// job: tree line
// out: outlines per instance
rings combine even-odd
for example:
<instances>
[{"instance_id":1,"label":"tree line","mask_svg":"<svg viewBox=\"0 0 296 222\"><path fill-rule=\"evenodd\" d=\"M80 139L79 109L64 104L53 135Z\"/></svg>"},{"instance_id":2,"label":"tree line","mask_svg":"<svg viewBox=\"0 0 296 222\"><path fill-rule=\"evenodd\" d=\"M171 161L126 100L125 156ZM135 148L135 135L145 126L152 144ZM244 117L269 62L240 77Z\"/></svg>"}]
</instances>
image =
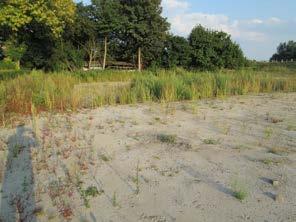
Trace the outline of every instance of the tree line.
<instances>
[{"instance_id":1,"label":"tree line","mask_svg":"<svg viewBox=\"0 0 296 222\"><path fill-rule=\"evenodd\" d=\"M277 47L277 51L270 59L270 61L279 61L277 62L284 61L296 61L296 42L292 41L287 41L289 42L279 43L281 44Z\"/></svg>"},{"instance_id":2,"label":"tree line","mask_svg":"<svg viewBox=\"0 0 296 222\"><path fill-rule=\"evenodd\" d=\"M0 3L0 59L11 60L22 67L49 70L74 70L83 67L86 62L89 67L95 61L104 69L112 61L123 61L135 64L140 71L144 67L160 67L169 68L179 66L186 68L194 68L204 70L210 70L223 68L234 69L246 65L246 60L239 45L231 40L231 36L221 31L210 30L198 25L192 31L188 38L174 35L169 32L170 26L166 18L162 16L161 0L92 0L90 5L75 3L71 0L7 0Z\"/></svg>"}]
</instances>

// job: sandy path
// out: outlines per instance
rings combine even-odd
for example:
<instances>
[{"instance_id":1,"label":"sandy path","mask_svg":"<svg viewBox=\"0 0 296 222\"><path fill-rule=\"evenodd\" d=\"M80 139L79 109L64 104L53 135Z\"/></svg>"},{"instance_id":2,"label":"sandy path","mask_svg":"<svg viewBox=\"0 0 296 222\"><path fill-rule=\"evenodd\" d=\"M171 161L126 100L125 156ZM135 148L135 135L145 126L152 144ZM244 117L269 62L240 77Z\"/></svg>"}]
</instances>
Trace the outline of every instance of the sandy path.
<instances>
[{"instance_id":1,"label":"sandy path","mask_svg":"<svg viewBox=\"0 0 296 222\"><path fill-rule=\"evenodd\" d=\"M37 142L30 123L16 129L0 129L0 165L3 175L0 182L2 188L1 199L3 221L15 221L7 218L23 218L23 221L156 221L296 221L296 93L252 96L244 96L213 100L165 104L151 104L100 108L96 110L84 110L77 114L65 115L55 115L45 114L38 119ZM248 193L242 202L235 197L236 186ZM93 198L86 188L95 188L98 192ZM21 142L15 144L16 137L22 138ZM13 179L12 175L27 175ZM24 197L34 195L34 200ZM23 160L24 166L17 165ZM11 206L9 210L2 206Z\"/></svg>"}]
</instances>

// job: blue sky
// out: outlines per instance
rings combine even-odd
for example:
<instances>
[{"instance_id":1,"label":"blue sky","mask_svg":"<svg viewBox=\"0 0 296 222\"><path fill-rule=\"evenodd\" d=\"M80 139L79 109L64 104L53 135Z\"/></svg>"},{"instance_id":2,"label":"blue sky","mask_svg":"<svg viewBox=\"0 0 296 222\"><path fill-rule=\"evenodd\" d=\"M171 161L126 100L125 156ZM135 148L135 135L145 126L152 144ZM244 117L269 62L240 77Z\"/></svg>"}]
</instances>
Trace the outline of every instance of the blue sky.
<instances>
[{"instance_id":1,"label":"blue sky","mask_svg":"<svg viewBox=\"0 0 296 222\"><path fill-rule=\"evenodd\" d=\"M231 35L234 41L240 44L247 57L251 59L264 60L268 60L276 50L277 45L281 42L291 40L296 40L296 0L162 0L162 4L164 9L163 15L168 18L171 25L171 32L186 37L195 25L200 24L209 28L225 31ZM85 4L90 0L84 0Z\"/></svg>"}]
</instances>

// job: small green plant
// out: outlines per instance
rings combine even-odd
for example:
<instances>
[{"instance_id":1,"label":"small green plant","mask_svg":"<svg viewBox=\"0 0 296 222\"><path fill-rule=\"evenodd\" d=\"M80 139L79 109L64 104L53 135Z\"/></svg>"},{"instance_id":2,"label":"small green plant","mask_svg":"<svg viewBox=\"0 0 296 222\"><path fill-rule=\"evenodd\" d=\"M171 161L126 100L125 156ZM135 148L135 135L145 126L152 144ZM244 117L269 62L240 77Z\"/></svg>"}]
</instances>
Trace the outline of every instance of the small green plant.
<instances>
[{"instance_id":1,"label":"small green plant","mask_svg":"<svg viewBox=\"0 0 296 222\"><path fill-rule=\"evenodd\" d=\"M285 158L264 158L266 159L262 159L259 161L266 165L280 165L288 162L289 161Z\"/></svg>"},{"instance_id":2,"label":"small green plant","mask_svg":"<svg viewBox=\"0 0 296 222\"><path fill-rule=\"evenodd\" d=\"M84 201L85 206L86 208L90 208L89 199L91 197L95 197L103 193L105 191L98 191L98 189L94 186L89 186L88 188L84 190L80 187L79 188L80 193Z\"/></svg>"},{"instance_id":3,"label":"small green plant","mask_svg":"<svg viewBox=\"0 0 296 222\"><path fill-rule=\"evenodd\" d=\"M15 158L17 158L21 151L22 147L20 144L15 144L13 147L12 151L14 159Z\"/></svg>"},{"instance_id":4,"label":"small green plant","mask_svg":"<svg viewBox=\"0 0 296 222\"><path fill-rule=\"evenodd\" d=\"M264 133L265 139L270 139L273 133L273 129L268 127L266 129L265 127Z\"/></svg>"},{"instance_id":5,"label":"small green plant","mask_svg":"<svg viewBox=\"0 0 296 222\"><path fill-rule=\"evenodd\" d=\"M296 125L288 125L287 128L288 131L296 131Z\"/></svg>"},{"instance_id":6,"label":"small green plant","mask_svg":"<svg viewBox=\"0 0 296 222\"><path fill-rule=\"evenodd\" d=\"M245 184L243 184L237 180L235 180L231 185L231 186L233 193L234 197L241 201L243 201L248 195L248 190Z\"/></svg>"},{"instance_id":7,"label":"small green plant","mask_svg":"<svg viewBox=\"0 0 296 222\"><path fill-rule=\"evenodd\" d=\"M140 190L140 186L139 175L140 168L139 167L139 161L138 161L136 169L136 175L135 179L136 189L136 194L139 194Z\"/></svg>"},{"instance_id":8,"label":"small green plant","mask_svg":"<svg viewBox=\"0 0 296 222\"><path fill-rule=\"evenodd\" d=\"M175 135L159 134L158 136L157 134L157 139L163 143L175 144L177 139L177 136Z\"/></svg>"},{"instance_id":9,"label":"small green plant","mask_svg":"<svg viewBox=\"0 0 296 222\"><path fill-rule=\"evenodd\" d=\"M117 207L118 206L117 199L116 192L114 191L112 199L112 203L113 207Z\"/></svg>"},{"instance_id":10,"label":"small green plant","mask_svg":"<svg viewBox=\"0 0 296 222\"><path fill-rule=\"evenodd\" d=\"M276 155L284 155L289 153L289 149L282 147L274 147L270 149L269 148L268 152Z\"/></svg>"},{"instance_id":11,"label":"small green plant","mask_svg":"<svg viewBox=\"0 0 296 222\"><path fill-rule=\"evenodd\" d=\"M107 156L103 154L101 154L100 157L104 162L107 162L111 160L112 159Z\"/></svg>"},{"instance_id":12,"label":"small green plant","mask_svg":"<svg viewBox=\"0 0 296 222\"><path fill-rule=\"evenodd\" d=\"M239 144L241 145L236 145L234 148L234 149L239 150L244 150L249 149L249 147L243 144Z\"/></svg>"},{"instance_id":13,"label":"small green plant","mask_svg":"<svg viewBox=\"0 0 296 222\"><path fill-rule=\"evenodd\" d=\"M210 139L204 139L203 142L208 145L216 145L220 143L220 140L218 139L208 138Z\"/></svg>"}]
</instances>

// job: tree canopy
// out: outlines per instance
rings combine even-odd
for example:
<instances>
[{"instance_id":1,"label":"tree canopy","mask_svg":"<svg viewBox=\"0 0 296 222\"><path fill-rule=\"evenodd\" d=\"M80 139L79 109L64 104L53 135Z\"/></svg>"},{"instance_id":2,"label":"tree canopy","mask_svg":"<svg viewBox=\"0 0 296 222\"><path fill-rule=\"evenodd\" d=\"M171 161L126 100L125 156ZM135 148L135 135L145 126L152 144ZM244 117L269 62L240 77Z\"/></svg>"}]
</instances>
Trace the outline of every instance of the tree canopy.
<instances>
[{"instance_id":1,"label":"tree canopy","mask_svg":"<svg viewBox=\"0 0 296 222\"><path fill-rule=\"evenodd\" d=\"M277 49L277 53L276 53L272 56L270 60L273 61L280 61L284 60L285 61L290 60L288 61L295 60L296 60L296 42L294 41L287 41L289 42L280 43L280 44Z\"/></svg>"},{"instance_id":2,"label":"tree canopy","mask_svg":"<svg viewBox=\"0 0 296 222\"><path fill-rule=\"evenodd\" d=\"M78 69L87 63L90 68L93 62L105 68L108 62L120 61L137 64L138 68L144 67L159 66L166 68L181 66L185 68L193 68L207 70L223 68L234 69L244 65L245 59L239 45L232 41L230 35L223 32L210 30L200 26L195 27L188 38L173 35L168 32L170 25L167 20L162 14L161 0L92 0L90 4L76 3L72 0L6 0L0 2L0 59L8 57L25 67L49 70L67 69L71 70ZM4 51L3 46L7 45L12 46L11 41L16 48L13 52L19 52L17 57Z\"/></svg>"},{"instance_id":3,"label":"tree canopy","mask_svg":"<svg viewBox=\"0 0 296 222\"><path fill-rule=\"evenodd\" d=\"M189 37L189 42L192 49L192 66L201 69L206 70L210 70L220 68L228 68L230 69L239 67L243 65L245 59L242 51L238 45L232 41L230 35L224 32L220 31L216 31L210 30L198 25L192 31Z\"/></svg>"},{"instance_id":4,"label":"tree canopy","mask_svg":"<svg viewBox=\"0 0 296 222\"><path fill-rule=\"evenodd\" d=\"M67 22L72 22L75 11L75 3L71 0L61 0L57 1L51 0L7 0L0 3L0 26L6 27L12 31L16 32L23 28L27 25L33 22L41 23L49 27L54 35L57 36L62 32Z\"/></svg>"}]
</instances>

